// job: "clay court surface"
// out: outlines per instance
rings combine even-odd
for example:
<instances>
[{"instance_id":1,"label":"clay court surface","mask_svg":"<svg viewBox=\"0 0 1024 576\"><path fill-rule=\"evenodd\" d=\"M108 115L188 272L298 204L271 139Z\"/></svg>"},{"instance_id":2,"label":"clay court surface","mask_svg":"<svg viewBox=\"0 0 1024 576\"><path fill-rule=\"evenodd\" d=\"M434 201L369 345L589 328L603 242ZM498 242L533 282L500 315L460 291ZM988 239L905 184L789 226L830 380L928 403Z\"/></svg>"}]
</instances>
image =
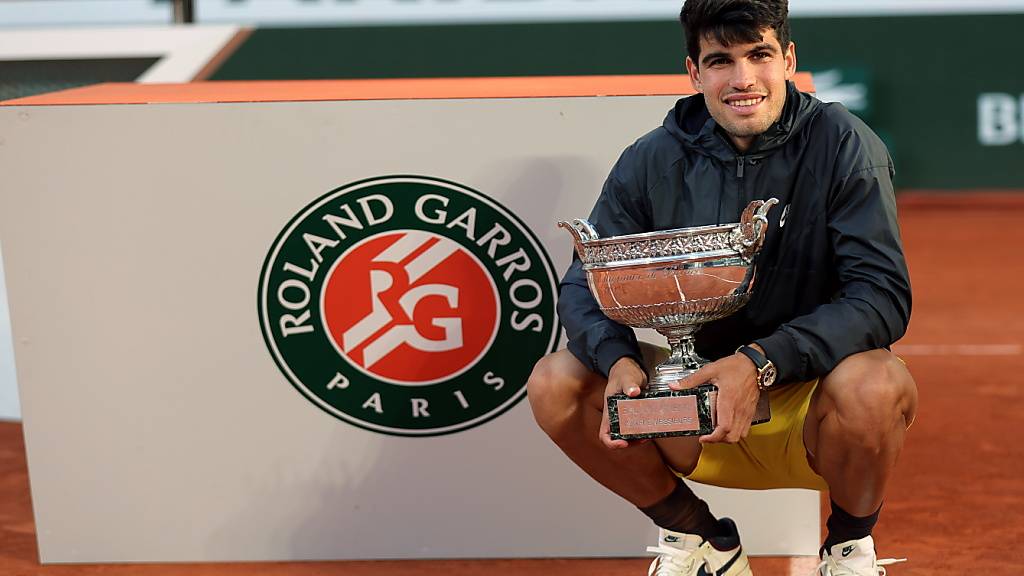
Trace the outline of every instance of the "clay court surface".
<instances>
[{"instance_id":1,"label":"clay court surface","mask_svg":"<svg viewBox=\"0 0 1024 576\"><path fill-rule=\"evenodd\" d=\"M914 289L914 312L909 333L895 348L909 365L920 389L920 408L875 534L880 557L908 557L910 562L891 567L889 575L985 574L991 576L1018 574L1024 564L1024 446L1017 435L1024 426L1024 300L1019 291L1024 278L1024 195L1001 194L940 196L914 193L901 195L901 223ZM359 562L173 565L39 565L21 424L0 422L0 575L122 576L191 575L350 575L354 576L441 575L633 576L645 574L649 559ZM753 561L756 574L789 575L791 560L758 558ZM812 574L813 564L804 560L794 574ZM68 482L74 482L74 470L68 470Z\"/></svg>"}]
</instances>

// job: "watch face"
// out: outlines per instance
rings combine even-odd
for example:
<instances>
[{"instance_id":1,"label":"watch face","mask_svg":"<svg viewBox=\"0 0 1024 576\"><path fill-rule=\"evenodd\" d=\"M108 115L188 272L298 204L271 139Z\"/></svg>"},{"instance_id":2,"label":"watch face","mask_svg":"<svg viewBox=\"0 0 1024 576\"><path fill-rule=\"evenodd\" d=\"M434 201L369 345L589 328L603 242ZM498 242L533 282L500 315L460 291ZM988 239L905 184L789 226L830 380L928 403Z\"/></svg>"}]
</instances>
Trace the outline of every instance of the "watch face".
<instances>
[{"instance_id":1,"label":"watch face","mask_svg":"<svg viewBox=\"0 0 1024 576\"><path fill-rule=\"evenodd\" d=\"M769 363L762 371L760 380L763 387L771 386L774 382L777 376L777 372L773 364Z\"/></svg>"}]
</instances>

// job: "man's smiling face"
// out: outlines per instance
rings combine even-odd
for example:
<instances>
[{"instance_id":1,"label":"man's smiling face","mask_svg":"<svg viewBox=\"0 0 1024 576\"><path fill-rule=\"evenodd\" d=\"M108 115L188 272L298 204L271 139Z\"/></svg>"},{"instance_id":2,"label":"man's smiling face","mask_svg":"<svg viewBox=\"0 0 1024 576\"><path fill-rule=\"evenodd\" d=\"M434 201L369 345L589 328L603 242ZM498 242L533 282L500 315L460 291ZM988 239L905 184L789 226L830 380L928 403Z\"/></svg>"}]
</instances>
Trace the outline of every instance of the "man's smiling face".
<instances>
[{"instance_id":1,"label":"man's smiling face","mask_svg":"<svg viewBox=\"0 0 1024 576\"><path fill-rule=\"evenodd\" d=\"M780 117L787 95L786 82L795 74L796 64L795 47L792 42L785 48L781 47L774 30L765 27L760 42L723 46L712 35L701 38L699 64L687 57L686 64L693 86L703 94L709 111L718 124L727 132L738 149L742 152L747 150L758 135L764 132Z\"/></svg>"}]
</instances>

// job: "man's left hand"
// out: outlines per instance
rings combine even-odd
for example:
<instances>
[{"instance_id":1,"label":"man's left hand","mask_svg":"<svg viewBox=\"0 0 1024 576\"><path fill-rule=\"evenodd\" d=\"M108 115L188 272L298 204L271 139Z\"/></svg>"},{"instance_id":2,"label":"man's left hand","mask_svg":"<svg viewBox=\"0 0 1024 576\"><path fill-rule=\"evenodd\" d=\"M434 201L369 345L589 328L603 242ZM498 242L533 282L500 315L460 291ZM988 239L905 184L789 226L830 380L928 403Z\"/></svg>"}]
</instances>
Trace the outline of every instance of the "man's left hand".
<instances>
[{"instance_id":1,"label":"man's left hand","mask_svg":"<svg viewBox=\"0 0 1024 576\"><path fill-rule=\"evenodd\" d=\"M705 384L712 384L718 387L717 408L717 426L712 433L699 438L700 443L736 443L747 436L756 410L760 392L757 386L757 371L752 361L742 354L737 353L706 365L687 378L668 384L674 391L691 388Z\"/></svg>"}]
</instances>

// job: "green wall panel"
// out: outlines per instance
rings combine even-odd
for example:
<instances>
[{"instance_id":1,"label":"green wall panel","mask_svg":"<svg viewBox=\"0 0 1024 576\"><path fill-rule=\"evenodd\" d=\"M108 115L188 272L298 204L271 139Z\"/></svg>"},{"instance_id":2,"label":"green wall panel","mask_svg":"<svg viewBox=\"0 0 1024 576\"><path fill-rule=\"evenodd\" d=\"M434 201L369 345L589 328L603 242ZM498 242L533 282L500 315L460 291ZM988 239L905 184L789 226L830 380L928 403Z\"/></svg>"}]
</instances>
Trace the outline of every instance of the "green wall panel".
<instances>
[{"instance_id":1,"label":"green wall panel","mask_svg":"<svg viewBox=\"0 0 1024 576\"><path fill-rule=\"evenodd\" d=\"M290 78L366 78L460 76L628 74L657 73L681 70L682 32L674 22L621 22L617 23L580 23L399 27L258 29L215 75L215 79Z\"/></svg>"},{"instance_id":2,"label":"green wall panel","mask_svg":"<svg viewBox=\"0 0 1024 576\"><path fill-rule=\"evenodd\" d=\"M0 101L24 97L105 82L130 82L135 80L159 60L155 56L135 58L76 58L45 60L0 60Z\"/></svg>"},{"instance_id":3,"label":"green wall panel","mask_svg":"<svg viewBox=\"0 0 1024 576\"><path fill-rule=\"evenodd\" d=\"M1006 15L909 16L793 19L800 69L816 72L835 71L845 86L867 90L863 109L856 110L886 139L897 163L897 184L902 188L1024 188L1024 64L1015 54L1024 14ZM674 21L510 24L448 26L260 29L214 74L214 79L279 79L679 73L682 69L684 35ZM994 128L1001 136L1001 146L983 146L979 141L979 95L998 93Z\"/></svg>"},{"instance_id":4,"label":"green wall panel","mask_svg":"<svg viewBox=\"0 0 1024 576\"><path fill-rule=\"evenodd\" d=\"M1018 137L1014 145L997 147L983 146L978 141L978 97L985 92L1024 94L1024 63L1013 54L1024 22L1024 15L989 15L795 20L793 24L800 68L818 70L834 67L869 70L871 113L867 120L886 140L897 163L897 183L904 188L1024 188L1024 141Z\"/></svg>"}]
</instances>

